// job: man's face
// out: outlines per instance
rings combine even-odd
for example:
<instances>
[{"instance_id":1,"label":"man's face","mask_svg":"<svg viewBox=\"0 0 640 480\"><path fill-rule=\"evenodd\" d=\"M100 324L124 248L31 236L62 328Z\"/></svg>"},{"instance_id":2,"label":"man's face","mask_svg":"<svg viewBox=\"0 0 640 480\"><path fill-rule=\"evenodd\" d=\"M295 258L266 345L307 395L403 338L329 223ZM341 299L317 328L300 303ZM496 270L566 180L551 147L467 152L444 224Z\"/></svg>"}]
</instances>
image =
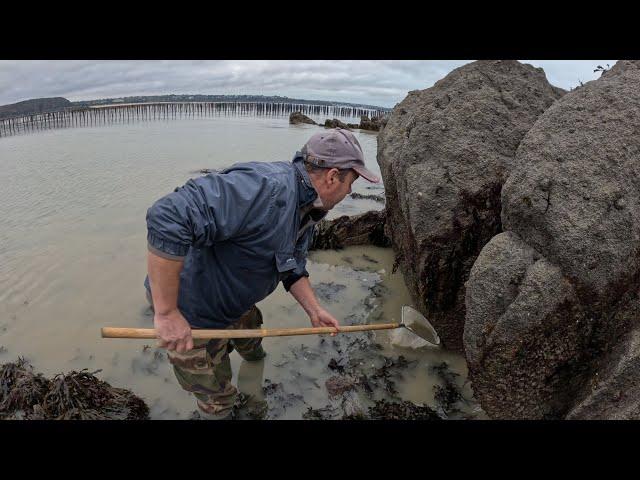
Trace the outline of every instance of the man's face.
<instances>
[{"instance_id":1,"label":"man's face","mask_svg":"<svg viewBox=\"0 0 640 480\"><path fill-rule=\"evenodd\" d=\"M342 181L340 177L340 171L334 168L328 170L323 176L319 186L316 188L323 203L323 209L330 210L336 205L344 199L347 195L351 193L351 189L353 182L360 176L353 170L348 170Z\"/></svg>"}]
</instances>

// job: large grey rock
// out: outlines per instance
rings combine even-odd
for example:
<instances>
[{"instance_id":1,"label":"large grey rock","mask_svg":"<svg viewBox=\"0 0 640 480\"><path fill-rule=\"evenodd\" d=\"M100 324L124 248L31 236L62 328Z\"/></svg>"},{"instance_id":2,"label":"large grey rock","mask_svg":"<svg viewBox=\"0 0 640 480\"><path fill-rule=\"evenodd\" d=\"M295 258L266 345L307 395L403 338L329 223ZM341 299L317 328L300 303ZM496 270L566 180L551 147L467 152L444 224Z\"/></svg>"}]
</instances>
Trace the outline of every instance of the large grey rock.
<instances>
[{"instance_id":1,"label":"large grey rock","mask_svg":"<svg viewBox=\"0 0 640 480\"><path fill-rule=\"evenodd\" d=\"M511 231L495 236L483 249L472 268L466 290L467 319L464 330L464 340L467 360L475 394L487 414L494 418L508 419L519 418L559 418L567 411L567 396L575 395L585 374L584 348L583 339L587 338L592 325L577 299L573 286L561 273L559 268L548 261Z\"/></svg>"},{"instance_id":2,"label":"large grey rock","mask_svg":"<svg viewBox=\"0 0 640 480\"><path fill-rule=\"evenodd\" d=\"M630 379L640 363L637 333L631 333L639 324L640 244L640 62L619 62L599 79L577 88L550 107L527 133L516 153L516 166L502 189L502 222L505 232L493 238L480 253L467 283L464 343L476 397L490 416L500 418L635 418L639 408L634 399L621 403L618 390L640 388Z\"/></svg>"},{"instance_id":3,"label":"large grey rock","mask_svg":"<svg viewBox=\"0 0 640 480\"><path fill-rule=\"evenodd\" d=\"M537 119L564 92L548 83L542 70L514 61L478 61L456 69L429 89L411 92L393 111L378 137L378 159L385 185L387 200L387 223L399 262L415 304L432 322L446 347L461 351L465 312L464 285L471 267L481 249L493 236L501 231L500 210L500 189L514 165L515 152L521 140Z\"/></svg>"},{"instance_id":4,"label":"large grey rock","mask_svg":"<svg viewBox=\"0 0 640 480\"><path fill-rule=\"evenodd\" d=\"M608 301L613 297L623 293L640 268L640 62L616 65L599 80L591 82L567 95L546 112L524 138L517 154L517 167L503 187L503 229L516 232L532 246L553 262L592 296Z\"/></svg>"}]
</instances>

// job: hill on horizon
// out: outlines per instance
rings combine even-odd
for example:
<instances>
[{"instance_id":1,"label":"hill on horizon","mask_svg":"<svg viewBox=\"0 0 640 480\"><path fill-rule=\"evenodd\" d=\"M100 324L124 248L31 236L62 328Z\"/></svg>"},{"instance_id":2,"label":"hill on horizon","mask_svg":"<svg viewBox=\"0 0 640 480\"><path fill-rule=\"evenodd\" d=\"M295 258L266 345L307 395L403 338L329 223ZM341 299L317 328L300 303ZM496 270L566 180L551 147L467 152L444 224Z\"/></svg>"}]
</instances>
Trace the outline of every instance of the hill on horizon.
<instances>
[{"instance_id":1,"label":"hill on horizon","mask_svg":"<svg viewBox=\"0 0 640 480\"><path fill-rule=\"evenodd\" d=\"M48 98L40 98L27 100L11 104L0 106L0 119L15 116L27 115L43 113L62 110L65 108L72 106L72 102L62 97L52 97Z\"/></svg>"}]
</instances>

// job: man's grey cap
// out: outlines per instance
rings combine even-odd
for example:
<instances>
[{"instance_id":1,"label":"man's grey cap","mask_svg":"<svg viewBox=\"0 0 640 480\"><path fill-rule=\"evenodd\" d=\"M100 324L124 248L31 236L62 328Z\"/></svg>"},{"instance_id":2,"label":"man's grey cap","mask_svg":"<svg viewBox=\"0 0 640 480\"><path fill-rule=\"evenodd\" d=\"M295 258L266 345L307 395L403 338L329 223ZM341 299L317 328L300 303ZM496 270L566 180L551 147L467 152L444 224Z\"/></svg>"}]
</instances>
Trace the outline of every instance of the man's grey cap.
<instances>
[{"instance_id":1,"label":"man's grey cap","mask_svg":"<svg viewBox=\"0 0 640 480\"><path fill-rule=\"evenodd\" d=\"M312 136L304 146L301 151L305 156L308 162L319 167L345 169L353 169L361 176L370 182L379 184L380 180L378 176L365 167L363 152L359 142L351 131L339 128L335 128L320 132Z\"/></svg>"}]
</instances>

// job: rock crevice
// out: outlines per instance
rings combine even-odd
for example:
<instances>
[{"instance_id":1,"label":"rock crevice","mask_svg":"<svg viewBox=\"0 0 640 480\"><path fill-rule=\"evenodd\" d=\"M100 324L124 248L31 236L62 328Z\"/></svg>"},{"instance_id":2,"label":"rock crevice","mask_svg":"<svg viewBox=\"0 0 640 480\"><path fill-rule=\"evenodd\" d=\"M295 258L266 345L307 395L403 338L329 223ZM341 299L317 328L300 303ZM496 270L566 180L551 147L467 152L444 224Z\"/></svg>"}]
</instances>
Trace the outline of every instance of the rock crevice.
<instances>
[{"instance_id":1,"label":"rock crevice","mask_svg":"<svg viewBox=\"0 0 640 480\"><path fill-rule=\"evenodd\" d=\"M387 222L392 242L415 304L432 321L447 348L463 351L462 339L465 317L464 286L472 265L483 246L494 236L502 231L501 218L501 187L515 164L514 156L521 140L537 119L564 92L548 84L542 70L514 61L479 61L456 69L429 89L409 92L408 96L396 106L378 137L378 159L386 189Z\"/></svg>"}]
</instances>

